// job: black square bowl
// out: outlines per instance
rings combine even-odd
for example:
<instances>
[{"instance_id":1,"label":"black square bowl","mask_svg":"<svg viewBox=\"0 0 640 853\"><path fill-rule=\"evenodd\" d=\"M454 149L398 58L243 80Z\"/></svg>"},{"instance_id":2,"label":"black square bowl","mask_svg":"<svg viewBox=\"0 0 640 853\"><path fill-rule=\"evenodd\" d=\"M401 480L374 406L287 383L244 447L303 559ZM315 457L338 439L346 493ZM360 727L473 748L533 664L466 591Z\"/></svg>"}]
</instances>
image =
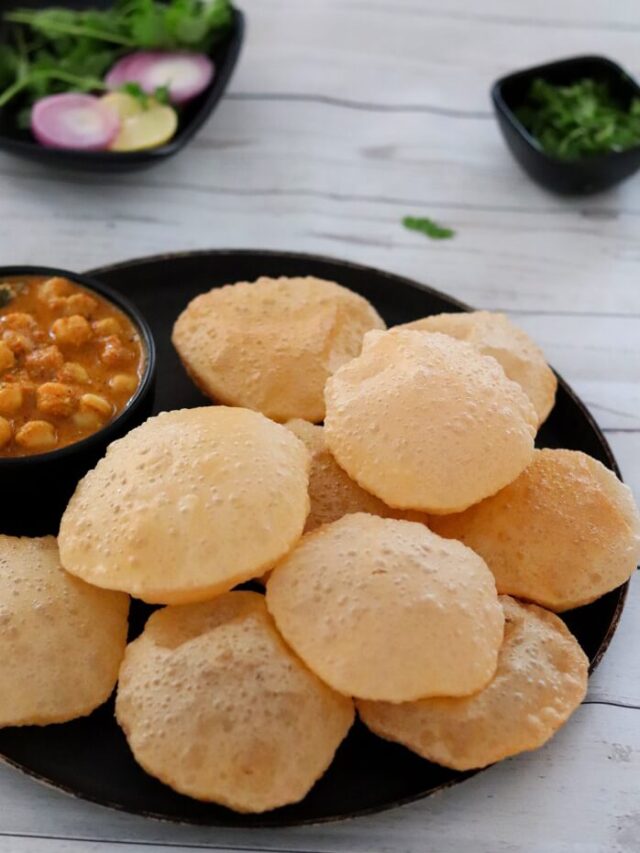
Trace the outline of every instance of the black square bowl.
<instances>
[{"instance_id":1,"label":"black square bowl","mask_svg":"<svg viewBox=\"0 0 640 853\"><path fill-rule=\"evenodd\" d=\"M589 194L610 188L636 172L640 166L640 145L620 152L609 152L573 160L563 160L547 153L516 117L515 112L523 103L535 77L557 85L569 85L585 78L591 78L607 84L611 93L623 106L628 107L633 98L640 97L640 87L624 69L609 59L598 56L581 56L558 61L519 71L499 79L492 88L492 100L501 131L513 156L531 178L546 188L561 194Z\"/></svg>"},{"instance_id":2,"label":"black square bowl","mask_svg":"<svg viewBox=\"0 0 640 853\"><path fill-rule=\"evenodd\" d=\"M151 149L133 152L87 151L50 148L41 145L34 139L29 131L19 129L16 123L16 109L13 101L0 111L0 148L26 158L62 167L90 171L127 171L150 166L161 162L181 151L207 120L219 102L229 82L239 56L244 34L244 17L241 11L234 9L231 27L223 39L214 46L210 54L215 66L215 76L207 90L180 109L178 130L172 139L164 145ZM106 0L17 0L0 3L0 14L16 7L40 8L59 6L78 9L87 8L105 8L112 4ZM7 28L2 26L0 20L0 41L6 38Z\"/></svg>"}]
</instances>

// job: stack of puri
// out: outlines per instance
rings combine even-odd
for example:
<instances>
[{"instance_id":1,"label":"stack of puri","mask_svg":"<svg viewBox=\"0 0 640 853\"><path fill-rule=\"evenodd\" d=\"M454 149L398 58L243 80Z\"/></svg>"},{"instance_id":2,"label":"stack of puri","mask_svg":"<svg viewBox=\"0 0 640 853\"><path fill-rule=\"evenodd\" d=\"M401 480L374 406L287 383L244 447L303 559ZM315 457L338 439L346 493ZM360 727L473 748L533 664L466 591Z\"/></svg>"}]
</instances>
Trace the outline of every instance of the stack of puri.
<instances>
[{"instance_id":1,"label":"stack of puri","mask_svg":"<svg viewBox=\"0 0 640 853\"><path fill-rule=\"evenodd\" d=\"M159 414L111 445L102 461L78 484L55 539L0 539L0 636L7 652L0 661L0 725L47 725L87 714L107 699L117 681L115 712L136 760L146 772L183 794L242 812L262 812L301 800L327 769L358 714L369 730L436 763L459 770L478 768L543 744L566 722L585 696L589 660L558 614L589 603L628 580L640 555L640 518L629 490L602 464L578 451L535 449L536 432L553 407L557 380L537 346L503 315L481 312L431 317L389 330L368 301L335 283L314 279L261 279L215 289L193 300L176 321L172 339L186 370L213 405ZM137 638L125 646L129 595L159 606ZM265 594L236 587L259 576L266 580Z\"/></svg>"}]
</instances>

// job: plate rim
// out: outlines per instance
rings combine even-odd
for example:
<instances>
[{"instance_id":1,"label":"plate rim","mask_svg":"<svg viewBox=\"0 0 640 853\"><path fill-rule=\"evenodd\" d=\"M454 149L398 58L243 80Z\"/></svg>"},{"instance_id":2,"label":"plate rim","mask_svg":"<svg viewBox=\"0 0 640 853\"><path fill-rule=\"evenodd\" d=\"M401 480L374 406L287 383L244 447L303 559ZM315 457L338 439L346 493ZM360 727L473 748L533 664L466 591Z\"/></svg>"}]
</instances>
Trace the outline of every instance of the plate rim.
<instances>
[{"instance_id":1,"label":"plate rim","mask_svg":"<svg viewBox=\"0 0 640 853\"><path fill-rule=\"evenodd\" d=\"M464 782L494 766L465 771L433 788L388 802L358 809L348 814L306 818L292 818L280 823L267 820L273 812L266 812L267 819L263 820L260 814L253 815L251 824L242 821L241 817L229 809L229 819L224 821L211 820L205 816L201 818L168 815L145 810L137 810L84 793L64 784L57 783L0 753L0 763L9 766L48 788L69 795L75 799L91 803L120 812L175 825L208 827L214 830L218 828L267 829L284 829L288 827L322 825L380 813L425 799ZM379 277L432 295L455 305L464 311L476 310L467 303L420 281L353 261L315 253L272 249L218 248L175 251L144 256L91 268L81 273L101 280L99 275L165 261L185 259L212 258L233 255L249 257L258 255L303 262L310 261L346 267L364 274L372 273ZM619 467L606 437L586 406L567 382L554 370L560 386L577 407L600 442L609 466L622 481ZM628 594L629 580L615 590L617 599L610 624L589 666L589 678L602 660L618 627Z\"/></svg>"}]
</instances>

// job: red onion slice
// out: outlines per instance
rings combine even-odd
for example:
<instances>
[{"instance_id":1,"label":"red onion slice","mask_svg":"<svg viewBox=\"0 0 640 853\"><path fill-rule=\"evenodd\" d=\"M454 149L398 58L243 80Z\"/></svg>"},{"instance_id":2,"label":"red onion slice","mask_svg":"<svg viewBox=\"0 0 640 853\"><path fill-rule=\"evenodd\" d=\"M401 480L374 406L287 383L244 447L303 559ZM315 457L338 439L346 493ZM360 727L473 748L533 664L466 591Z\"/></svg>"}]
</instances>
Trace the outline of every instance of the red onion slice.
<instances>
[{"instance_id":1,"label":"red onion slice","mask_svg":"<svg viewBox=\"0 0 640 853\"><path fill-rule=\"evenodd\" d=\"M119 133L120 121L116 113L93 95L74 93L64 93L43 98L36 102L31 112L31 129L38 142L47 147L83 150L102 150L107 148Z\"/></svg>"},{"instance_id":2,"label":"red onion slice","mask_svg":"<svg viewBox=\"0 0 640 853\"><path fill-rule=\"evenodd\" d=\"M127 83L138 83L147 94L153 94L157 88L167 86L171 103L178 104L185 103L198 95L208 87L214 76L214 65L207 55L183 52L166 53L161 52L141 51L124 57L116 63L105 78L105 82L110 89L117 89Z\"/></svg>"}]
</instances>

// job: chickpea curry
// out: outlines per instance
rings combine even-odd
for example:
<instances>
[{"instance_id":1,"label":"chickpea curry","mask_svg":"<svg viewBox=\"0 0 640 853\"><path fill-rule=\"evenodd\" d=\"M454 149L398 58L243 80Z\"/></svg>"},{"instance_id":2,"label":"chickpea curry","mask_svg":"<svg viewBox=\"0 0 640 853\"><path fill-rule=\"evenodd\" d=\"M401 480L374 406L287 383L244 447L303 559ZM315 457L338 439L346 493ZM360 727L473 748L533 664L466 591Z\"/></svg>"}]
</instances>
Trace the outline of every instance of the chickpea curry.
<instances>
[{"instance_id":1,"label":"chickpea curry","mask_svg":"<svg viewBox=\"0 0 640 853\"><path fill-rule=\"evenodd\" d=\"M76 442L99 430L123 410L138 388L145 362L145 355L138 331L123 312L100 296L64 278L29 276L0 280L0 458L24 456L51 451Z\"/></svg>"}]
</instances>

